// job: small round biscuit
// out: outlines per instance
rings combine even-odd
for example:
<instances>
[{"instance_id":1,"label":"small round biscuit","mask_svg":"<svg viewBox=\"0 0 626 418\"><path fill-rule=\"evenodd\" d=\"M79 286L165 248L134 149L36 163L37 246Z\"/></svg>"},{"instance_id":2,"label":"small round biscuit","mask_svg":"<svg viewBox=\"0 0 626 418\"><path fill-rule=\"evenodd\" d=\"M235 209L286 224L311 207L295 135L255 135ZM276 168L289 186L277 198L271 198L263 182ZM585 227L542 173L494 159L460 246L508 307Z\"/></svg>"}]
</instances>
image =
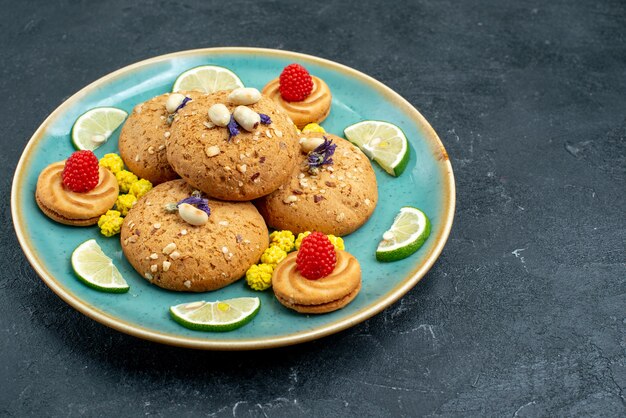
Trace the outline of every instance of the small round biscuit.
<instances>
[{"instance_id":1,"label":"small round biscuit","mask_svg":"<svg viewBox=\"0 0 626 418\"><path fill-rule=\"evenodd\" d=\"M332 96L328 85L318 77L312 76L313 84L313 89L309 95L303 101L293 102L289 102L283 99L280 93L280 85L279 78L271 80L263 89L263 93L276 102L278 106L286 112L298 128L301 129L309 123L321 123L329 115L332 102Z\"/></svg>"},{"instance_id":2,"label":"small round biscuit","mask_svg":"<svg viewBox=\"0 0 626 418\"><path fill-rule=\"evenodd\" d=\"M124 254L130 263L140 275L159 287L177 291L203 292L221 288L241 278L252 264L256 263L269 244L268 231L263 219L253 205L247 202L227 202L212 200L208 201L211 212L207 224L196 226L190 225L181 218L178 213L165 211L164 205L177 202L191 196L194 189L182 180L174 180L157 186L141 198L129 212L124 221L120 238Z\"/></svg>"},{"instance_id":3,"label":"small round biscuit","mask_svg":"<svg viewBox=\"0 0 626 418\"><path fill-rule=\"evenodd\" d=\"M301 313L322 314L343 308L355 298L361 289L361 268L355 257L345 251L337 250L337 262L334 271L327 276L316 280L310 280L303 277L297 269L296 261L298 252L293 252L277 265L272 276L272 287L278 301L287 307Z\"/></svg>"},{"instance_id":4,"label":"small round biscuit","mask_svg":"<svg viewBox=\"0 0 626 418\"><path fill-rule=\"evenodd\" d=\"M100 216L113 207L119 194L118 184L114 175L107 168L99 167L99 181L95 188L85 193L79 193L66 189L62 183L62 173L65 166L65 160L51 164L40 173L37 183L35 198L38 205L44 214L55 221L63 224L75 226L89 226L97 223Z\"/></svg>"},{"instance_id":5,"label":"small round biscuit","mask_svg":"<svg viewBox=\"0 0 626 418\"><path fill-rule=\"evenodd\" d=\"M128 169L139 177L147 179L156 185L179 177L168 163L165 149L170 135L171 120L168 124L168 114L165 105L171 93L167 93L155 97L140 104L136 105L124 124L120 133L118 146L119 146L120 155ZM194 99L202 94L198 92L184 92L186 96Z\"/></svg>"},{"instance_id":6,"label":"small round biscuit","mask_svg":"<svg viewBox=\"0 0 626 418\"><path fill-rule=\"evenodd\" d=\"M195 99L180 110L172 125L170 140L167 149L167 156L170 164L177 173L190 184L212 197L219 199L233 201L247 201L271 193L287 180L296 163L295 157L299 149L296 129L286 114L278 110L274 102L264 97L248 108L258 113L268 115L273 123L268 125L260 124L251 133L241 128L239 134L229 139L229 128L217 126L209 127L208 110L212 105L220 103L225 105L231 113L237 106L228 102L229 91L221 91Z\"/></svg>"},{"instance_id":7,"label":"small round biscuit","mask_svg":"<svg viewBox=\"0 0 626 418\"><path fill-rule=\"evenodd\" d=\"M309 133L304 138L315 138L323 135L337 145L334 155L332 165L324 165L316 175L309 174L307 162L307 155L302 151L298 157L299 163L292 173L290 180L273 193L254 202L269 226L280 230L287 229L295 234L307 231L314 231L341 236L349 234L363 225L373 213L378 199L377 184L375 174L369 160L358 147L343 139L331 134Z\"/></svg>"}]
</instances>

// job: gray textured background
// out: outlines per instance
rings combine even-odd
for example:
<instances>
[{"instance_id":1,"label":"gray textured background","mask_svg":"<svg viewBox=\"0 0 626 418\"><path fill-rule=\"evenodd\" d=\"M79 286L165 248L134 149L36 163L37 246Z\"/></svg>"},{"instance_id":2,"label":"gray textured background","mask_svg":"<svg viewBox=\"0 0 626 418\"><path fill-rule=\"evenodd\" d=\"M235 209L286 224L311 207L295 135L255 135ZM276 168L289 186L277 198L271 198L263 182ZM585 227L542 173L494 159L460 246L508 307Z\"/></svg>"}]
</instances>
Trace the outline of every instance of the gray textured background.
<instances>
[{"instance_id":1,"label":"gray textured background","mask_svg":"<svg viewBox=\"0 0 626 418\"><path fill-rule=\"evenodd\" d=\"M182 1L38 1L0 1L0 20L2 147L0 162L2 188L0 282L0 416L234 416L238 417L349 416L624 416L626 412L626 138L626 3L622 0L597 1L432 1L364 3L354 0L307 6L306 2ZM399 302L372 319L338 335L295 347L254 353L199 352L162 346L117 333L77 313L52 293L35 274L19 248L10 223L9 196L12 174L24 145L40 123L61 102L88 83L127 64L162 53L209 46L259 46L304 52L344 63L383 81L415 105L433 125L447 148L456 174L458 201L454 230L440 259L423 281Z\"/></svg>"}]
</instances>

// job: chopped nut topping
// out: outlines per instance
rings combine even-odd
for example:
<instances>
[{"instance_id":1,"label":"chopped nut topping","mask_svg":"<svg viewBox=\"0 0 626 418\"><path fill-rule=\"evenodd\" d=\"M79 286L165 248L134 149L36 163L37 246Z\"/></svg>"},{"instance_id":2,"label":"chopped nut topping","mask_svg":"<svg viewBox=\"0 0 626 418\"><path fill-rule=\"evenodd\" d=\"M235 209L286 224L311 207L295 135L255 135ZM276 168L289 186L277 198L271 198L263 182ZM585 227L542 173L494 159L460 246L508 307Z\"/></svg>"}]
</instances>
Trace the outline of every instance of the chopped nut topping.
<instances>
[{"instance_id":1,"label":"chopped nut topping","mask_svg":"<svg viewBox=\"0 0 626 418\"><path fill-rule=\"evenodd\" d=\"M282 138L283 136L283 135L282 131L275 129L274 128L274 133L275 133L277 137Z\"/></svg>"},{"instance_id":2,"label":"chopped nut topping","mask_svg":"<svg viewBox=\"0 0 626 418\"><path fill-rule=\"evenodd\" d=\"M180 235L184 235L183 236L187 234L187 230L185 229L183 229L180 231Z\"/></svg>"},{"instance_id":3,"label":"chopped nut topping","mask_svg":"<svg viewBox=\"0 0 626 418\"><path fill-rule=\"evenodd\" d=\"M216 126L216 125L211 122L204 121L203 124L206 128L210 129Z\"/></svg>"},{"instance_id":4,"label":"chopped nut topping","mask_svg":"<svg viewBox=\"0 0 626 418\"><path fill-rule=\"evenodd\" d=\"M223 245L222 249L221 249L224 254L227 254L229 251L228 247L224 246Z\"/></svg>"},{"instance_id":5,"label":"chopped nut topping","mask_svg":"<svg viewBox=\"0 0 626 418\"><path fill-rule=\"evenodd\" d=\"M152 155L153 154L155 153L155 150L153 146L150 146L148 149L148 153Z\"/></svg>"},{"instance_id":6,"label":"chopped nut topping","mask_svg":"<svg viewBox=\"0 0 626 418\"><path fill-rule=\"evenodd\" d=\"M342 212L337 215L336 220L337 222L341 222L345 220L346 216L345 213Z\"/></svg>"},{"instance_id":7,"label":"chopped nut topping","mask_svg":"<svg viewBox=\"0 0 626 418\"><path fill-rule=\"evenodd\" d=\"M220 154L220 148L217 146L210 146L206 148L205 152L206 154L209 158L212 157L216 156Z\"/></svg>"},{"instance_id":8,"label":"chopped nut topping","mask_svg":"<svg viewBox=\"0 0 626 418\"><path fill-rule=\"evenodd\" d=\"M370 199L365 199L364 202L366 206L370 206L371 202Z\"/></svg>"},{"instance_id":9,"label":"chopped nut topping","mask_svg":"<svg viewBox=\"0 0 626 418\"><path fill-rule=\"evenodd\" d=\"M242 160L246 158L246 155L242 153L241 152L239 156L240 160Z\"/></svg>"},{"instance_id":10,"label":"chopped nut topping","mask_svg":"<svg viewBox=\"0 0 626 418\"><path fill-rule=\"evenodd\" d=\"M138 155L136 155L134 159L136 161L134 162L139 162L140 160L140 156Z\"/></svg>"},{"instance_id":11,"label":"chopped nut topping","mask_svg":"<svg viewBox=\"0 0 626 418\"><path fill-rule=\"evenodd\" d=\"M190 280L187 280L183 283L186 288L190 288L192 284Z\"/></svg>"},{"instance_id":12,"label":"chopped nut topping","mask_svg":"<svg viewBox=\"0 0 626 418\"><path fill-rule=\"evenodd\" d=\"M242 173L246 173L247 169L247 165L245 164L243 164L237 167L238 171L240 171Z\"/></svg>"},{"instance_id":13,"label":"chopped nut topping","mask_svg":"<svg viewBox=\"0 0 626 418\"><path fill-rule=\"evenodd\" d=\"M239 187L242 187L243 186L243 182L239 181L238 184Z\"/></svg>"},{"instance_id":14,"label":"chopped nut topping","mask_svg":"<svg viewBox=\"0 0 626 418\"><path fill-rule=\"evenodd\" d=\"M159 223L155 223L154 225L153 223L153 228L155 229L159 229L161 228L161 224Z\"/></svg>"},{"instance_id":15,"label":"chopped nut topping","mask_svg":"<svg viewBox=\"0 0 626 418\"><path fill-rule=\"evenodd\" d=\"M159 267L155 264L154 264L150 266L151 272L157 272L158 268Z\"/></svg>"},{"instance_id":16,"label":"chopped nut topping","mask_svg":"<svg viewBox=\"0 0 626 418\"><path fill-rule=\"evenodd\" d=\"M272 138L272 133L271 135L270 129L268 129L265 131L265 135L269 138Z\"/></svg>"},{"instance_id":17,"label":"chopped nut topping","mask_svg":"<svg viewBox=\"0 0 626 418\"><path fill-rule=\"evenodd\" d=\"M320 189L320 191L319 191L321 194L325 194L326 192L326 190L324 189Z\"/></svg>"},{"instance_id":18,"label":"chopped nut topping","mask_svg":"<svg viewBox=\"0 0 626 418\"><path fill-rule=\"evenodd\" d=\"M167 131L164 133L164 137L166 138L169 138L171 134L169 131Z\"/></svg>"},{"instance_id":19,"label":"chopped nut topping","mask_svg":"<svg viewBox=\"0 0 626 418\"><path fill-rule=\"evenodd\" d=\"M298 199L298 197L294 195L289 195L291 196L287 196L283 201L284 203L288 203L287 204L296 202Z\"/></svg>"},{"instance_id":20,"label":"chopped nut topping","mask_svg":"<svg viewBox=\"0 0 626 418\"><path fill-rule=\"evenodd\" d=\"M161 150L165 149L165 145L160 145L158 149L159 151L163 151Z\"/></svg>"},{"instance_id":21,"label":"chopped nut topping","mask_svg":"<svg viewBox=\"0 0 626 418\"><path fill-rule=\"evenodd\" d=\"M176 260L176 259L180 258L180 253L177 251L172 252L170 255L169 255L172 260Z\"/></svg>"},{"instance_id":22,"label":"chopped nut topping","mask_svg":"<svg viewBox=\"0 0 626 418\"><path fill-rule=\"evenodd\" d=\"M229 224L229 222L225 220L223 220L218 223L218 224L222 226L228 226Z\"/></svg>"},{"instance_id":23,"label":"chopped nut topping","mask_svg":"<svg viewBox=\"0 0 626 418\"><path fill-rule=\"evenodd\" d=\"M152 280L153 278L152 274L148 272L145 272L144 275L145 278L149 280Z\"/></svg>"},{"instance_id":24,"label":"chopped nut topping","mask_svg":"<svg viewBox=\"0 0 626 418\"><path fill-rule=\"evenodd\" d=\"M303 179L305 176L305 174L301 172L301 173L298 174L298 177L299 179Z\"/></svg>"},{"instance_id":25,"label":"chopped nut topping","mask_svg":"<svg viewBox=\"0 0 626 418\"><path fill-rule=\"evenodd\" d=\"M158 254L156 253L152 253L149 257L149 258L154 260L158 259Z\"/></svg>"},{"instance_id":26,"label":"chopped nut topping","mask_svg":"<svg viewBox=\"0 0 626 418\"><path fill-rule=\"evenodd\" d=\"M171 254L176 248L176 244L172 242L172 243L167 244L163 249L162 252L167 255Z\"/></svg>"},{"instance_id":27,"label":"chopped nut topping","mask_svg":"<svg viewBox=\"0 0 626 418\"><path fill-rule=\"evenodd\" d=\"M162 266L162 270L165 272L167 272L169 269L171 265L172 264L168 261L163 261Z\"/></svg>"}]
</instances>

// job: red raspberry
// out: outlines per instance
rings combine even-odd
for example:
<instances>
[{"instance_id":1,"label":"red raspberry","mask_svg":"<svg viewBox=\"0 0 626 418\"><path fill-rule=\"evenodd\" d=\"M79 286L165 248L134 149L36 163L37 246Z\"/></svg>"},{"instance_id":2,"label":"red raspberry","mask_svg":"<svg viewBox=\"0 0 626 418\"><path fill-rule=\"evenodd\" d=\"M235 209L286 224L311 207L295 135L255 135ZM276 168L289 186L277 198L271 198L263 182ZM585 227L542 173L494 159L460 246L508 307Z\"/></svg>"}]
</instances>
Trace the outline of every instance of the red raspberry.
<instances>
[{"instance_id":1,"label":"red raspberry","mask_svg":"<svg viewBox=\"0 0 626 418\"><path fill-rule=\"evenodd\" d=\"M309 73L303 66L294 63L285 67L280 75L279 80L280 87L279 88L282 98L289 102L293 102L302 101L308 97L313 88L313 80Z\"/></svg>"},{"instance_id":2,"label":"red raspberry","mask_svg":"<svg viewBox=\"0 0 626 418\"><path fill-rule=\"evenodd\" d=\"M329 275L334 269L336 265L336 252L334 247L326 235L319 232L314 232L303 239L299 250L297 254L296 262L297 268L304 277L311 280L315 280Z\"/></svg>"},{"instance_id":3,"label":"red raspberry","mask_svg":"<svg viewBox=\"0 0 626 418\"><path fill-rule=\"evenodd\" d=\"M98 159L92 151L86 150L74 152L66 161L62 174L62 182L64 186L72 191L80 193L88 192L96 187L99 181L99 166Z\"/></svg>"}]
</instances>

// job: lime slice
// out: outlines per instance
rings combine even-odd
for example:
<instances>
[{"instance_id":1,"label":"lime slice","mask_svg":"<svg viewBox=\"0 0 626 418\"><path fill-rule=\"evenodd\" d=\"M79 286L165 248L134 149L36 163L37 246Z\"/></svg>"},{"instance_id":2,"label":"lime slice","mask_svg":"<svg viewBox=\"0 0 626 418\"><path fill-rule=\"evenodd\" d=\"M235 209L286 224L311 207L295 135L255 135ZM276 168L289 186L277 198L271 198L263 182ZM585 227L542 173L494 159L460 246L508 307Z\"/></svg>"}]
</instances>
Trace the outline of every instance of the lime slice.
<instances>
[{"instance_id":1,"label":"lime slice","mask_svg":"<svg viewBox=\"0 0 626 418\"><path fill-rule=\"evenodd\" d=\"M177 305L170 307L170 313L173 319L183 326L194 330L205 331L230 331L241 327L251 321L256 315L260 308L260 299L257 297L242 297L219 301L211 302L199 301Z\"/></svg>"},{"instance_id":2,"label":"lime slice","mask_svg":"<svg viewBox=\"0 0 626 418\"><path fill-rule=\"evenodd\" d=\"M113 293L123 293L128 291L129 287L127 283L122 277L117 268L113 265L112 261L101 249L95 240L91 239L83 243L76 248L72 254L71 259L72 267L78 278L88 286L101 291Z\"/></svg>"},{"instance_id":3,"label":"lime slice","mask_svg":"<svg viewBox=\"0 0 626 418\"><path fill-rule=\"evenodd\" d=\"M344 129L344 134L349 141L356 145L371 159L375 161L388 173L396 177L402 174L408 163L410 153L407 139L402 130L397 126L387 122L381 121L366 120L349 126Z\"/></svg>"},{"instance_id":4,"label":"lime slice","mask_svg":"<svg viewBox=\"0 0 626 418\"><path fill-rule=\"evenodd\" d=\"M406 258L418 250L430 235L431 224L427 216L420 210L416 208L407 206L401 208L390 229L383 234L383 239L379 244L376 253L376 257L378 261L394 261Z\"/></svg>"},{"instance_id":5,"label":"lime slice","mask_svg":"<svg viewBox=\"0 0 626 418\"><path fill-rule=\"evenodd\" d=\"M231 90L237 88L244 87L243 83L236 74L224 67L209 65L192 68L180 74L173 84L172 92L196 90L207 93L212 93L223 90Z\"/></svg>"},{"instance_id":6,"label":"lime slice","mask_svg":"<svg viewBox=\"0 0 626 418\"><path fill-rule=\"evenodd\" d=\"M71 138L73 146L78 150L95 150L106 142L114 131L121 125L128 115L124 110L112 107L98 107L90 110L81 115L75 122L71 131Z\"/></svg>"}]
</instances>

